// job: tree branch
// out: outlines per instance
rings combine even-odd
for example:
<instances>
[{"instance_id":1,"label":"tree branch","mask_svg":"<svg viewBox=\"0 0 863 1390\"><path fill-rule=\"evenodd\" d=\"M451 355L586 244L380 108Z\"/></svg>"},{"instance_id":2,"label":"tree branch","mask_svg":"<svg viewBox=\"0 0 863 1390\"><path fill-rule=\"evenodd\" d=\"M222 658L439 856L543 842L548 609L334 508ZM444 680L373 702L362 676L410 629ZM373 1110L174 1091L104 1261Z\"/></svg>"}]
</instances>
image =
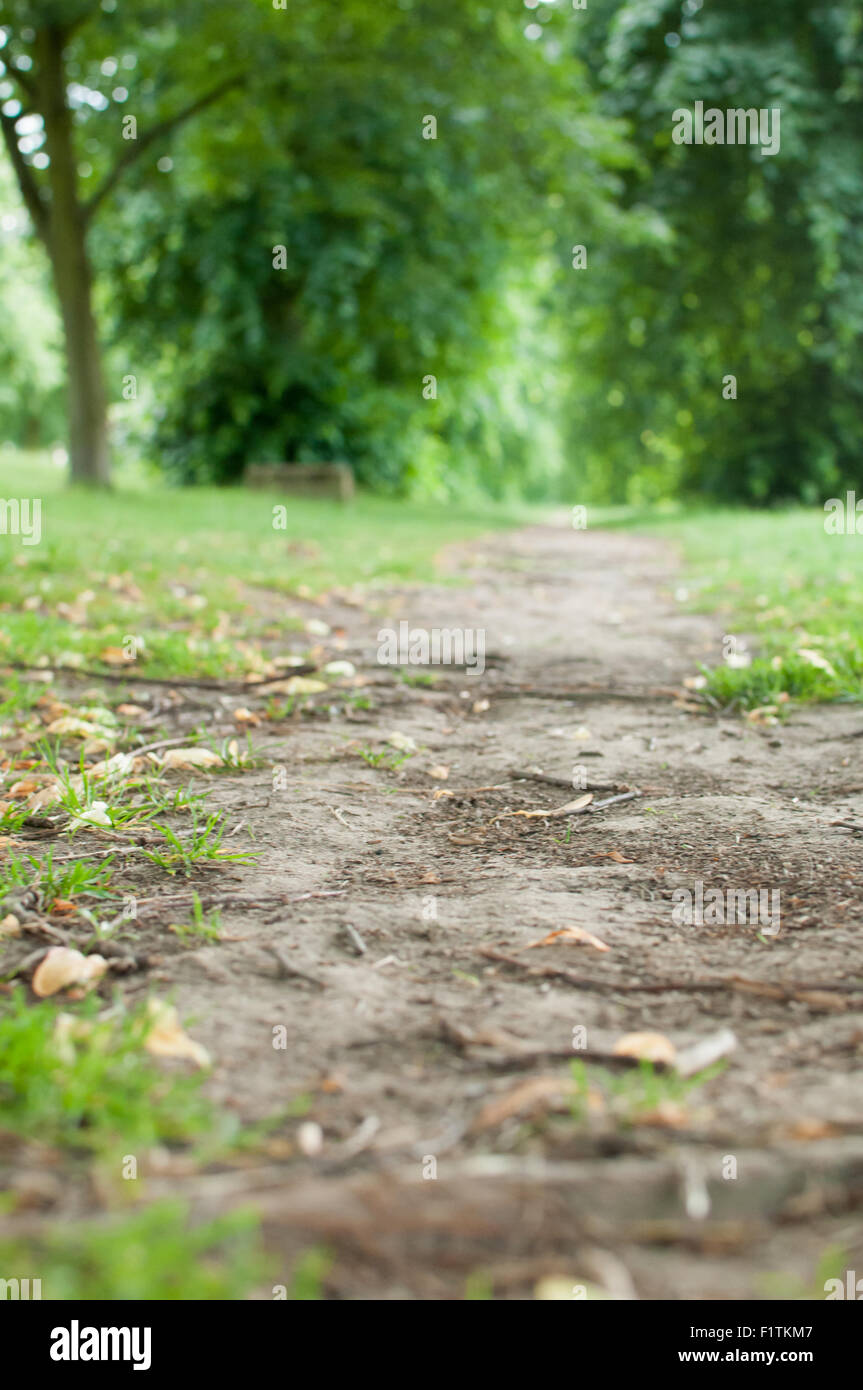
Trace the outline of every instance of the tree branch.
<instances>
[{"instance_id":1,"label":"tree branch","mask_svg":"<svg viewBox=\"0 0 863 1390\"><path fill-rule=\"evenodd\" d=\"M0 122L4 140L23 200L39 237L47 244L49 224L49 214L47 206L30 167L26 162L19 148L15 126L16 118L7 116L0 110Z\"/></svg>"},{"instance_id":2,"label":"tree branch","mask_svg":"<svg viewBox=\"0 0 863 1390\"><path fill-rule=\"evenodd\" d=\"M234 74L172 116L154 126L139 139L130 143L129 147L117 161L102 183L85 205L84 210L85 218L89 220L103 201L118 183L123 174L150 146L196 114L217 100L228 91L242 84L245 80L245 74Z\"/></svg>"},{"instance_id":3,"label":"tree branch","mask_svg":"<svg viewBox=\"0 0 863 1390\"><path fill-rule=\"evenodd\" d=\"M36 86L32 73L27 70L18 68L14 61L16 55L7 43L3 51L4 56L3 60L6 66L6 77L18 83L29 99L34 100L36 95Z\"/></svg>"}]
</instances>

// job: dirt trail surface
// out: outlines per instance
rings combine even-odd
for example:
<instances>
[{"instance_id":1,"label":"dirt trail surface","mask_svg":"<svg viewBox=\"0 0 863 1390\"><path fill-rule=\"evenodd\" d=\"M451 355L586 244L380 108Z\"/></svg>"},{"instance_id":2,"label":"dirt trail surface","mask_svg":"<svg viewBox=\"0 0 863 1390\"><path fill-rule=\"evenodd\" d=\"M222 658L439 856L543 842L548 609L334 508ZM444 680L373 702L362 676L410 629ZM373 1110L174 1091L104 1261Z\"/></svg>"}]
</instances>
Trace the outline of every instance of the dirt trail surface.
<instances>
[{"instance_id":1,"label":"dirt trail surface","mask_svg":"<svg viewBox=\"0 0 863 1390\"><path fill-rule=\"evenodd\" d=\"M660 543L630 535L533 528L450 551L445 561L461 582L312 605L254 594L255 611L322 619L344 636L338 652L368 678L369 709L305 711L253 730L256 769L209 782L211 802L231 812L232 845L258 851L258 863L197 876L204 904L221 904L224 941L184 951L166 931L171 909L158 899L139 907L139 938L164 961L145 980L169 991L214 1060L211 1093L252 1121L307 1095L307 1114L280 1127L255 1159L190 1175L166 1158L146 1178L149 1197L183 1193L201 1215L252 1201L287 1282L298 1255L316 1245L333 1252L325 1295L352 1298L460 1298L478 1279L494 1298L528 1298L549 1279L617 1298L823 1298L814 1280L824 1253L838 1247L848 1268L863 1268L859 1207L863 1196L863 960L861 945L863 784L859 712L852 707L803 708L779 726L763 726L692 704L681 683L720 651L721 628L675 602L675 558ZM434 687L406 685L376 663L378 629L404 620L414 628L484 628L488 663L482 676L440 667ZM729 1029L723 1067L695 1086L670 1070L648 1079L613 1050L626 1033L662 1033L680 1053ZM779 935L755 921L690 925L673 920L675 888L695 893L710 890L780 890ZM418 753L369 765L394 732L415 741ZM233 705L256 705L250 694L214 703L213 732L231 729ZM589 931L606 947L563 940L524 949L565 926ZM578 800L583 782L595 800L582 812L539 815Z\"/></svg>"}]
</instances>

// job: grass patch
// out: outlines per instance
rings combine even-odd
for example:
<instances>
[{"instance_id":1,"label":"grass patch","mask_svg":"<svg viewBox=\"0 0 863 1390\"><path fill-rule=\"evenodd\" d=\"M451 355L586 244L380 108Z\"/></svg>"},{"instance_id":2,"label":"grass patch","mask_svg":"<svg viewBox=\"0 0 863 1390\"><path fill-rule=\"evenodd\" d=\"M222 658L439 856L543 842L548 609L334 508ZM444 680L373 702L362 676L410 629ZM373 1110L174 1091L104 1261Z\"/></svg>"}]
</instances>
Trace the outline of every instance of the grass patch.
<instances>
[{"instance_id":1,"label":"grass patch","mask_svg":"<svg viewBox=\"0 0 863 1390\"><path fill-rule=\"evenodd\" d=\"M238 488L170 488L157 483L143 491L92 492L64 487L62 472L39 456L0 454L0 495L18 495L24 475L28 492L42 498L42 542L26 547L16 538L6 538L0 550L0 596L6 657L22 662L57 661L99 668L101 651L122 648L129 637L144 642L136 665L152 676L235 676L255 667L255 651L248 645L268 627L248 601L248 585L308 599L338 586L372 586L436 578L436 558L442 546L518 522L516 512L492 504L467 514L446 506L359 495L352 504L283 496ZM273 507L287 504L287 529L273 529ZM277 621L278 635L299 624L286 617Z\"/></svg>"},{"instance_id":2,"label":"grass patch","mask_svg":"<svg viewBox=\"0 0 863 1390\"><path fill-rule=\"evenodd\" d=\"M655 1111L663 1103L682 1104L694 1090L721 1073L726 1067L722 1060L691 1077L683 1078L672 1071L659 1072L651 1061L641 1060L636 1067L618 1074L601 1067L588 1067L583 1061L576 1059L571 1063L574 1091L571 1107L573 1117L580 1122L588 1117L591 1091L600 1092L609 1112L625 1124L641 1115Z\"/></svg>"},{"instance_id":3,"label":"grass patch","mask_svg":"<svg viewBox=\"0 0 863 1390\"><path fill-rule=\"evenodd\" d=\"M42 1298L54 1300L238 1300L246 1298L269 1274L269 1261L261 1249L256 1213L238 1210L197 1227L191 1226L184 1202L165 1199L118 1221L58 1226L33 1241L0 1240L0 1269L21 1272L18 1277L39 1277L42 1282Z\"/></svg>"},{"instance_id":4,"label":"grass patch","mask_svg":"<svg viewBox=\"0 0 863 1390\"><path fill-rule=\"evenodd\" d=\"M774 511L719 510L690 513L671 518L633 514L617 520L665 537L678 544L688 573L680 600L695 611L716 612L724 619L726 634L745 639L753 662L740 668L729 664L722 650L704 668L708 676L707 691L722 704L747 709L775 703L783 693L799 701L858 701L863 699L863 536L832 536L824 530L825 512L819 508L794 508Z\"/></svg>"},{"instance_id":5,"label":"grass patch","mask_svg":"<svg viewBox=\"0 0 863 1390\"><path fill-rule=\"evenodd\" d=\"M144 1049L148 1021L143 1007L125 1016L99 1016L100 1000L86 1000L74 1013L46 1001L32 1008L19 988L9 998L0 1000L0 1054L3 1058L0 1092L4 1128L20 1136L106 1158L119 1158L157 1144L186 1143L205 1133L211 1136L217 1127L215 1114L201 1092L201 1073L192 1076L162 1071Z\"/></svg>"}]
</instances>

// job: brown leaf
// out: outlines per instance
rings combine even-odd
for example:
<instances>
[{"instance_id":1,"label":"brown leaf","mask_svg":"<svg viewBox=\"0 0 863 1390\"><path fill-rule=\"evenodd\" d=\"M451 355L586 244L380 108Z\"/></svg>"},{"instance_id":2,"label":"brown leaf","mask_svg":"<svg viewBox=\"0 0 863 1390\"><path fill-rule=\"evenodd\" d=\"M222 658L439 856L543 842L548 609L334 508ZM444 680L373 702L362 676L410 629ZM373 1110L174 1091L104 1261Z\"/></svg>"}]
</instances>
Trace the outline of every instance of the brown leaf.
<instances>
[{"instance_id":1,"label":"brown leaf","mask_svg":"<svg viewBox=\"0 0 863 1390\"><path fill-rule=\"evenodd\" d=\"M634 1032L622 1036L616 1043L613 1049L614 1055L630 1057L655 1063L673 1064L677 1053L673 1044L665 1035L654 1032Z\"/></svg>"},{"instance_id":2,"label":"brown leaf","mask_svg":"<svg viewBox=\"0 0 863 1390\"><path fill-rule=\"evenodd\" d=\"M518 949L523 950L559 944L585 944L590 945L600 951L604 952L610 949L608 945L587 930L571 926L553 931L542 938L531 942Z\"/></svg>"},{"instance_id":3,"label":"brown leaf","mask_svg":"<svg viewBox=\"0 0 863 1390\"><path fill-rule=\"evenodd\" d=\"M120 667L133 664L122 647L108 646L99 653L99 659L109 666Z\"/></svg>"},{"instance_id":4,"label":"brown leaf","mask_svg":"<svg viewBox=\"0 0 863 1390\"><path fill-rule=\"evenodd\" d=\"M49 997L70 986L82 985L89 989L103 976L108 967L108 962L99 955L84 956L81 952L67 947L52 947L37 966L31 982L34 993L41 997Z\"/></svg>"},{"instance_id":5,"label":"brown leaf","mask_svg":"<svg viewBox=\"0 0 863 1390\"><path fill-rule=\"evenodd\" d=\"M545 1111L561 1103L574 1090L571 1079L548 1075L543 1075L526 1080L501 1096L494 1097L483 1106L470 1126L473 1133L498 1126L508 1119L524 1114Z\"/></svg>"},{"instance_id":6,"label":"brown leaf","mask_svg":"<svg viewBox=\"0 0 863 1390\"><path fill-rule=\"evenodd\" d=\"M164 754L162 760L162 768L187 770L199 767L210 767L223 765L221 757L210 750L199 747L168 749Z\"/></svg>"}]
</instances>

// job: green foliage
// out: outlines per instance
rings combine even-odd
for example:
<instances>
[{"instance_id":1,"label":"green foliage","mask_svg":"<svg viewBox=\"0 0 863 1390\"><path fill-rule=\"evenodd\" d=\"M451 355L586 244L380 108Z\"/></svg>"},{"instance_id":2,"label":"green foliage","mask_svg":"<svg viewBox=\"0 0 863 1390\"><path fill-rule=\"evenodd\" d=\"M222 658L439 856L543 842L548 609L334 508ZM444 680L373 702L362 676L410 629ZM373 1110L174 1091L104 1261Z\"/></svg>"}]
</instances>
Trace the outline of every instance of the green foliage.
<instances>
[{"instance_id":1,"label":"green foliage","mask_svg":"<svg viewBox=\"0 0 863 1390\"><path fill-rule=\"evenodd\" d=\"M176 1200L162 1200L126 1217L99 1224L59 1225L30 1242L10 1238L0 1242L0 1263L5 1270L39 1269L44 1299L115 1301L140 1300L236 1300L245 1298L270 1271L258 1237L258 1217L250 1210L238 1210L197 1226L191 1224L186 1203Z\"/></svg>"},{"instance_id":2,"label":"green foliage","mask_svg":"<svg viewBox=\"0 0 863 1390\"><path fill-rule=\"evenodd\" d=\"M0 1000L0 1047L4 1061L0 1089L5 1127L10 1131L50 1144L115 1158L144 1146L190 1139L211 1129L213 1116L200 1091L200 1076L166 1075L143 1048L149 1021L142 1011L126 1017L97 1017L99 1001L91 998L73 1015L65 1015L49 1001L30 1007L19 989L10 998ZM69 1026L57 1024L65 1016Z\"/></svg>"},{"instance_id":3,"label":"green foliage","mask_svg":"<svg viewBox=\"0 0 863 1390\"><path fill-rule=\"evenodd\" d=\"M651 216L656 234L649 245L629 245L619 237L596 246L591 270L576 276L571 298L574 370L586 387L573 402L571 436L584 455L584 492L600 500L650 501L687 492L762 502L778 499L820 500L860 478L861 338L863 331L863 180L859 143L863 126L863 15L854 0L814 7L805 0L784 0L782 6L682 4L661 0L590 0L575 49L590 67L605 111L627 119L642 171L628 176L624 205ZM781 108L781 151L765 158L756 146L681 146L672 142L672 113L701 99L706 108ZM737 399L723 399L723 379L737 377Z\"/></svg>"},{"instance_id":4,"label":"green foliage","mask_svg":"<svg viewBox=\"0 0 863 1390\"><path fill-rule=\"evenodd\" d=\"M703 611L720 613L726 633L743 639L753 662L740 668L724 664L721 648L705 667L709 677L707 691L718 703L744 709L775 704L783 694L794 700L863 700L863 549L858 538L827 534L823 509L791 508L767 511L718 510L693 512L673 521L647 523L653 530L681 544L689 573L687 603Z\"/></svg>"}]
</instances>

